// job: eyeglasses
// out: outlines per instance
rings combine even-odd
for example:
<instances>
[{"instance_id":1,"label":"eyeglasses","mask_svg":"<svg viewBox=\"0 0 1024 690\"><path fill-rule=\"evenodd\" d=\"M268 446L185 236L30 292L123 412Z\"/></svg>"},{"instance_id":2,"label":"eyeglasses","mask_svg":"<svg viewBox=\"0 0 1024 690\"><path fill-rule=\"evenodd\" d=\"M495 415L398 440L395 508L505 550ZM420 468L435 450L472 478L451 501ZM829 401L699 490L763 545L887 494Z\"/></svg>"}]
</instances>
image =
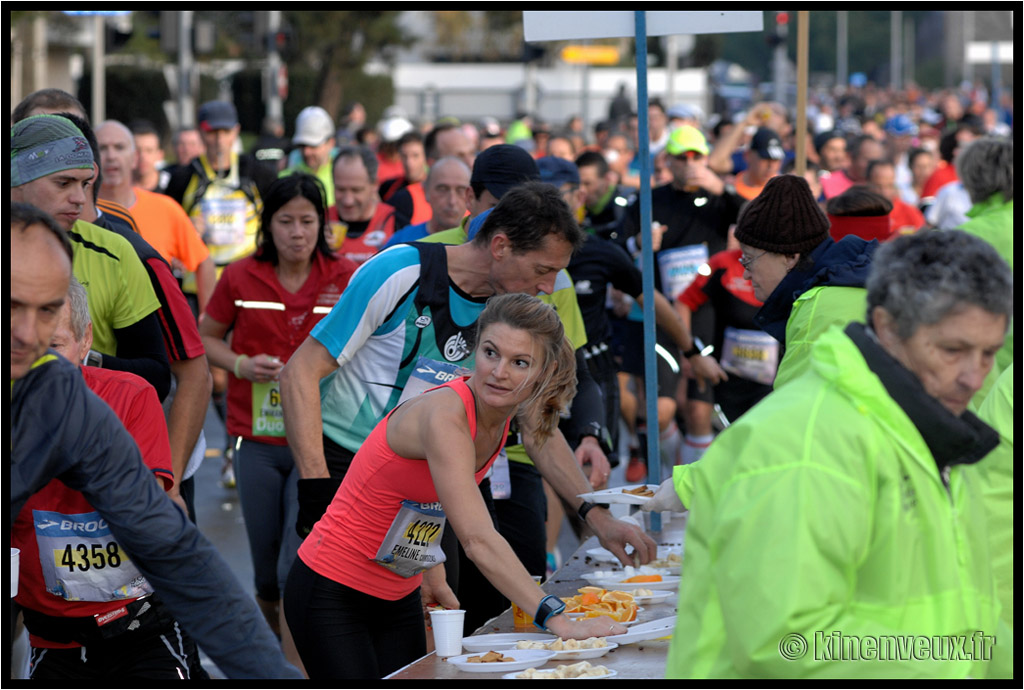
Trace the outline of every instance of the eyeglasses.
<instances>
[{"instance_id":1,"label":"eyeglasses","mask_svg":"<svg viewBox=\"0 0 1024 690\"><path fill-rule=\"evenodd\" d=\"M745 270L749 270L752 265L756 262L756 260L768 253L767 251L763 251L762 253L754 257L749 257L745 255L741 255L739 259L739 263Z\"/></svg>"}]
</instances>

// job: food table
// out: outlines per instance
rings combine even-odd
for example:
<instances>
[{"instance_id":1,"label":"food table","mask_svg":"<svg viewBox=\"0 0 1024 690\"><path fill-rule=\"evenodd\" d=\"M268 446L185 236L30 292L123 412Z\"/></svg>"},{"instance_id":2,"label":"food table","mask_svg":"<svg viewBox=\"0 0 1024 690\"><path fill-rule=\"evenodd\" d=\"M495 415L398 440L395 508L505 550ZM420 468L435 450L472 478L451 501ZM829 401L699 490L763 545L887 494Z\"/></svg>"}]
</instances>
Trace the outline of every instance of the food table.
<instances>
[{"instance_id":1,"label":"food table","mask_svg":"<svg viewBox=\"0 0 1024 690\"><path fill-rule=\"evenodd\" d=\"M670 640L663 637L657 639L620 645L604 656L589 660L594 666L603 665L617 673L615 679L663 679ZM541 585L546 593L565 598L576 595L579 588L590 584L583 576L595 570L609 570L610 564L596 562L587 552L600 546L595 536L582 543L576 551L550 579ZM401 680L445 679L477 679L482 681L500 679L506 672L465 672L436 656L433 652L386 677ZM661 547L681 548L686 520L685 515L672 514L672 520L665 519L659 532L648 531L652 538ZM674 590L671 596L661 603L642 604L643 610L639 612L636 625L675 615L678 590ZM535 627L515 629L513 622L513 615L511 607L472 633L475 636L494 633L539 632ZM552 670L560 664L572 664L574 661L549 661L536 667L545 670ZM504 655L514 657L517 649L500 650ZM669 518L670 513L664 513L663 518Z\"/></svg>"}]
</instances>

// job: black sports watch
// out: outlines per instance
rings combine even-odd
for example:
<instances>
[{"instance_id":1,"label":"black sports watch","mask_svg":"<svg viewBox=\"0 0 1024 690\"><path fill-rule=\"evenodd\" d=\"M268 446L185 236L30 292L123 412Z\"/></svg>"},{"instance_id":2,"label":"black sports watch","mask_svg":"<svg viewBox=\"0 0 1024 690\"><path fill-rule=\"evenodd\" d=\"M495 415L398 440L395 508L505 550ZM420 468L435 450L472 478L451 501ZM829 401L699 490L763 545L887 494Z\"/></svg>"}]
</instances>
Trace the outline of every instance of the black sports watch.
<instances>
[{"instance_id":1,"label":"black sports watch","mask_svg":"<svg viewBox=\"0 0 1024 690\"><path fill-rule=\"evenodd\" d=\"M584 437L591 436L597 440L603 452L607 455L611 453L611 441L610 434L604 426L596 421L593 421L583 427L578 436L577 445L581 442Z\"/></svg>"},{"instance_id":2,"label":"black sports watch","mask_svg":"<svg viewBox=\"0 0 1024 690\"><path fill-rule=\"evenodd\" d=\"M599 507L595 504L587 501L583 501L583 502L577 509L577 516L580 520L580 521L585 523L587 514L594 508Z\"/></svg>"},{"instance_id":3,"label":"black sports watch","mask_svg":"<svg viewBox=\"0 0 1024 690\"><path fill-rule=\"evenodd\" d=\"M561 614L566 609L566 604L559 598L553 595L547 595L542 599L534 616L534 625L543 630L547 630L546 623L553 616Z\"/></svg>"}]
</instances>

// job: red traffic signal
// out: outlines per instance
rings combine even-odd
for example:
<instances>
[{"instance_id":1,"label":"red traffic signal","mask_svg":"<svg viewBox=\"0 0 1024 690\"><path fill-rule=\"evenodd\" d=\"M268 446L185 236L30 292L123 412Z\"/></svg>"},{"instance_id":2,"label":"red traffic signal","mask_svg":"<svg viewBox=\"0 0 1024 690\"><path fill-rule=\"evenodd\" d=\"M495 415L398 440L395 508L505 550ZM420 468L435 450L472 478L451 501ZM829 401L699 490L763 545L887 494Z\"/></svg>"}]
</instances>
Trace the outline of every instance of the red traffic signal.
<instances>
[{"instance_id":1,"label":"red traffic signal","mask_svg":"<svg viewBox=\"0 0 1024 690\"><path fill-rule=\"evenodd\" d=\"M777 11L775 19L777 25L787 25L789 21L789 13L784 11Z\"/></svg>"}]
</instances>

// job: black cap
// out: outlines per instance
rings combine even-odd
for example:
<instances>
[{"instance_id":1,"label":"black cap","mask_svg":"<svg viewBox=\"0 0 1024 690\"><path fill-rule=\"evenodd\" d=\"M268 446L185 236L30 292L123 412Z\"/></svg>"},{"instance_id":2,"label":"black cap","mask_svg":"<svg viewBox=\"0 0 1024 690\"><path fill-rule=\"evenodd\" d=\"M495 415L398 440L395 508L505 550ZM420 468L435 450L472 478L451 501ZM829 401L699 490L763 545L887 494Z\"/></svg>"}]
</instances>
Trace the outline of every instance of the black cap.
<instances>
[{"instance_id":1,"label":"black cap","mask_svg":"<svg viewBox=\"0 0 1024 690\"><path fill-rule=\"evenodd\" d=\"M540 174L536 163L532 156L521 147L508 144L498 144L487 148L478 154L474 162L471 177L471 184L480 183L497 199L501 198L508 190L524 182L540 180Z\"/></svg>"},{"instance_id":2,"label":"black cap","mask_svg":"<svg viewBox=\"0 0 1024 690\"><path fill-rule=\"evenodd\" d=\"M772 129L766 127L762 127L757 129L750 143L750 149L754 151L761 159L784 160L785 154L779 135Z\"/></svg>"}]
</instances>

